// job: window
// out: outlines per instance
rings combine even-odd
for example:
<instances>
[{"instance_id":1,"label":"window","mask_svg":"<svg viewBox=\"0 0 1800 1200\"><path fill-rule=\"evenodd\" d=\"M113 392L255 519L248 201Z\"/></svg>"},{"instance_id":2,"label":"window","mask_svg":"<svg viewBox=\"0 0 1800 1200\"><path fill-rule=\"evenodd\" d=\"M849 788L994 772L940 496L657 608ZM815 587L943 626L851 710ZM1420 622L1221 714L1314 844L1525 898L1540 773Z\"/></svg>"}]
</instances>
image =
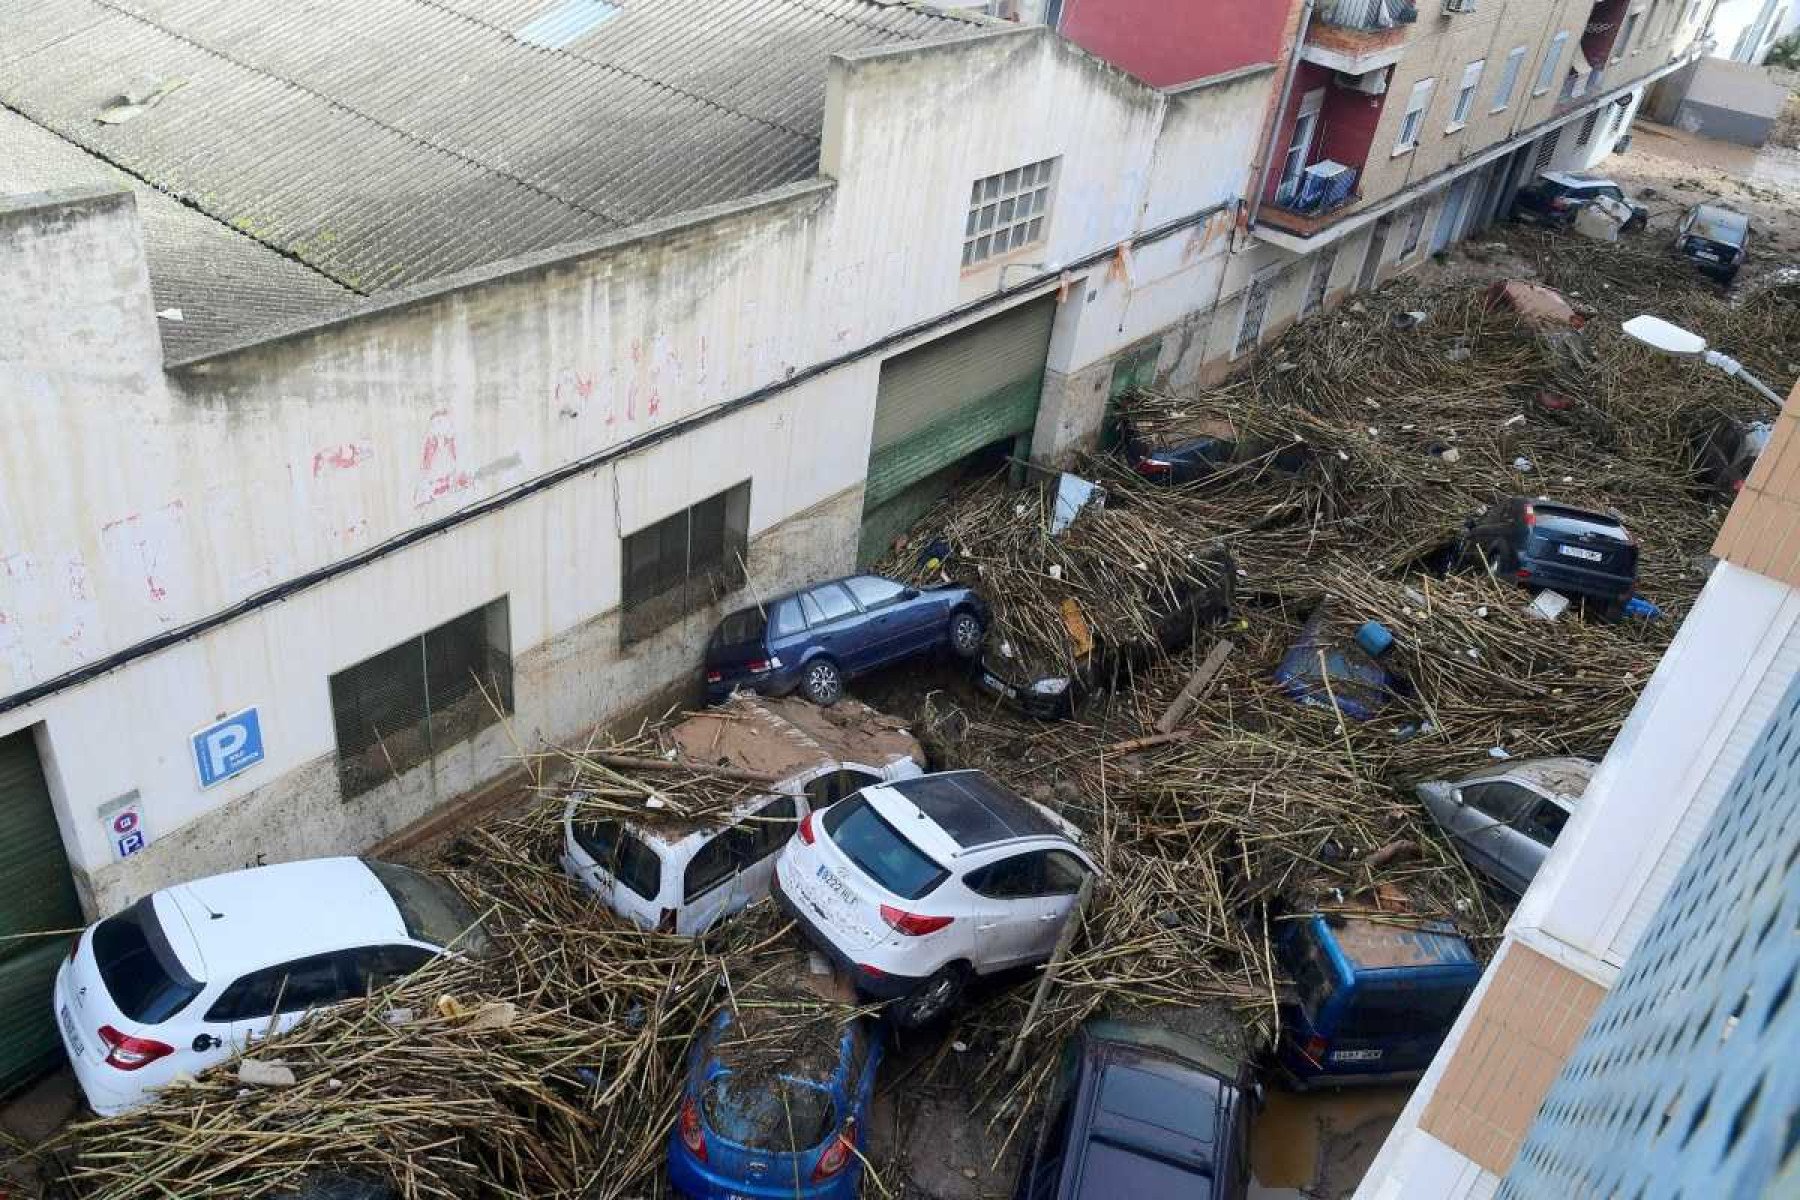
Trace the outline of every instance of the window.
<instances>
[{"instance_id":1,"label":"window","mask_svg":"<svg viewBox=\"0 0 1800 1200\"><path fill-rule=\"evenodd\" d=\"M639 838L614 820L582 818L578 813L572 827L576 841L593 859L601 871L645 900L655 902L661 890L661 863L653 851Z\"/></svg>"},{"instance_id":2,"label":"window","mask_svg":"<svg viewBox=\"0 0 1800 1200\"><path fill-rule=\"evenodd\" d=\"M827 809L822 821L826 833L851 862L882 887L903 899L916 900L934 890L948 875L947 871L908 841L858 795Z\"/></svg>"},{"instance_id":3,"label":"window","mask_svg":"<svg viewBox=\"0 0 1800 1200\"><path fill-rule=\"evenodd\" d=\"M346 951L300 959L243 976L227 988L206 1014L205 1021L228 1022L268 1018L274 1015L299 1012L340 1002L353 993L352 966Z\"/></svg>"},{"instance_id":4,"label":"window","mask_svg":"<svg viewBox=\"0 0 1800 1200\"><path fill-rule=\"evenodd\" d=\"M149 896L143 896L127 908L97 924L90 943L104 987L119 1010L132 1021L155 1025L180 1012L202 989L202 984L189 976L170 945Z\"/></svg>"},{"instance_id":5,"label":"window","mask_svg":"<svg viewBox=\"0 0 1800 1200\"><path fill-rule=\"evenodd\" d=\"M488 948L488 939L479 926L479 918L447 880L395 864L370 860L367 864L398 909L408 935L417 940L478 955Z\"/></svg>"},{"instance_id":6,"label":"window","mask_svg":"<svg viewBox=\"0 0 1800 1200\"><path fill-rule=\"evenodd\" d=\"M1496 90L1491 111L1496 112L1502 111L1510 106L1527 50L1527 46L1519 46L1512 49L1506 58Z\"/></svg>"},{"instance_id":7,"label":"window","mask_svg":"<svg viewBox=\"0 0 1800 1200\"><path fill-rule=\"evenodd\" d=\"M876 576L859 576L847 580L845 585L855 599L866 612L899 601L906 589L902 584Z\"/></svg>"},{"instance_id":8,"label":"window","mask_svg":"<svg viewBox=\"0 0 1800 1200\"><path fill-rule=\"evenodd\" d=\"M1556 34L1552 39L1547 49L1533 86L1533 96L1539 96L1548 91L1556 77L1557 70L1560 65L1569 34L1565 31Z\"/></svg>"},{"instance_id":9,"label":"window","mask_svg":"<svg viewBox=\"0 0 1800 1200\"><path fill-rule=\"evenodd\" d=\"M628 645L713 604L744 585L750 488L747 480L626 537L623 543L622 643Z\"/></svg>"},{"instance_id":10,"label":"window","mask_svg":"<svg viewBox=\"0 0 1800 1200\"><path fill-rule=\"evenodd\" d=\"M1462 76L1461 85L1453 109L1449 126L1449 131L1460 129L1465 125L1473 109L1479 84L1485 65L1485 60L1478 60L1467 65Z\"/></svg>"},{"instance_id":11,"label":"window","mask_svg":"<svg viewBox=\"0 0 1800 1200\"><path fill-rule=\"evenodd\" d=\"M1238 335L1234 348L1233 357L1241 356L1255 348L1260 339L1270 296L1277 282L1278 273L1269 272L1253 280L1246 292Z\"/></svg>"},{"instance_id":12,"label":"window","mask_svg":"<svg viewBox=\"0 0 1800 1200\"><path fill-rule=\"evenodd\" d=\"M788 599L774 606L768 618L768 634L771 639L779 639L789 637L802 632L805 628L798 599Z\"/></svg>"},{"instance_id":13,"label":"window","mask_svg":"<svg viewBox=\"0 0 1800 1200\"><path fill-rule=\"evenodd\" d=\"M1511 823L1537 796L1526 789L1510 782L1496 781L1465 786L1460 790L1464 804L1502 824Z\"/></svg>"},{"instance_id":14,"label":"window","mask_svg":"<svg viewBox=\"0 0 1800 1200\"><path fill-rule=\"evenodd\" d=\"M993 898L1029 898L1075 894L1087 872L1078 859L1063 851L1032 851L1007 858L972 871L964 877L964 883L979 894Z\"/></svg>"},{"instance_id":15,"label":"window","mask_svg":"<svg viewBox=\"0 0 1800 1200\"><path fill-rule=\"evenodd\" d=\"M848 768L843 768L815 778L806 785L805 789L810 805L816 809L825 808L870 784L880 782L880 776Z\"/></svg>"},{"instance_id":16,"label":"window","mask_svg":"<svg viewBox=\"0 0 1800 1200\"><path fill-rule=\"evenodd\" d=\"M404 945L386 945L366 948L355 952L356 966L359 978L359 991L365 993L380 991L398 982L429 963L436 957L433 953L416 946Z\"/></svg>"},{"instance_id":17,"label":"window","mask_svg":"<svg viewBox=\"0 0 1800 1200\"><path fill-rule=\"evenodd\" d=\"M1626 19L1617 40L1614 45L1614 51L1611 57L1611 62L1617 62L1624 56L1627 51L1641 17L1640 13L1632 13Z\"/></svg>"},{"instance_id":18,"label":"window","mask_svg":"<svg viewBox=\"0 0 1800 1200\"><path fill-rule=\"evenodd\" d=\"M1394 153L1399 154L1409 151L1416 147L1426 111L1435 85L1435 79L1426 79L1415 84L1410 95L1409 102L1403 117Z\"/></svg>"},{"instance_id":19,"label":"window","mask_svg":"<svg viewBox=\"0 0 1800 1200\"><path fill-rule=\"evenodd\" d=\"M1631 99L1629 95L1621 98L1615 104L1608 134L1616 136L1621 130L1630 111Z\"/></svg>"},{"instance_id":20,"label":"window","mask_svg":"<svg viewBox=\"0 0 1800 1200\"><path fill-rule=\"evenodd\" d=\"M972 186L961 261L966 268L1042 241L1059 159L1049 159L977 180Z\"/></svg>"},{"instance_id":21,"label":"window","mask_svg":"<svg viewBox=\"0 0 1800 1200\"><path fill-rule=\"evenodd\" d=\"M815 628L857 612L855 604L842 586L834 583L815 588L801 596L802 608L809 625Z\"/></svg>"},{"instance_id":22,"label":"window","mask_svg":"<svg viewBox=\"0 0 1800 1200\"><path fill-rule=\"evenodd\" d=\"M1317 88L1303 95L1284 159L1276 197L1277 204L1290 204L1296 197L1310 156L1322 109L1325 88Z\"/></svg>"},{"instance_id":23,"label":"window","mask_svg":"<svg viewBox=\"0 0 1800 1200\"><path fill-rule=\"evenodd\" d=\"M1412 255L1419 249L1428 212L1428 202L1418 202L1413 208L1409 217L1401 254L1402 258Z\"/></svg>"},{"instance_id":24,"label":"window","mask_svg":"<svg viewBox=\"0 0 1800 1200\"><path fill-rule=\"evenodd\" d=\"M797 806L794 797L781 797L772 801L747 818L738 828L748 831L746 858L743 865L747 868L778 852L785 846L798 824Z\"/></svg>"},{"instance_id":25,"label":"window","mask_svg":"<svg viewBox=\"0 0 1800 1200\"><path fill-rule=\"evenodd\" d=\"M508 601L503 597L330 676L329 687L338 751L340 789L346 799L362 794L429 760L433 755L468 738L513 711Z\"/></svg>"},{"instance_id":26,"label":"window","mask_svg":"<svg viewBox=\"0 0 1800 1200\"><path fill-rule=\"evenodd\" d=\"M1545 798L1529 810L1519 827L1529 837L1543 846L1552 846L1561 832L1568 819L1568 814L1561 806Z\"/></svg>"},{"instance_id":27,"label":"window","mask_svg":"<svg viewBox=\"0 0 1800 1200\"><path fill-rule=\"evenodd\" d=\"M1338 1032L1339 1037L1355 1039L1403 1038L1420 1039L1443 1033L1453 1024L1468 994L1466 989L1399 985L1373 986L1360 986Z\"/></svg>"},{"instance_id":28,"label":"window","mask_svg":"<svg viewBox=\"0 0 1800 1200\"><path fill-rule=\"evenodd\" d=\"M684 902L690 903L715 887L730 880L744 865L744 852L747 848L747 831L740 826L719 832L707 841L689 862L684 875Z\"/></svg>"},{"instance_id":29,"label":"window","mask_svg":"<svg viewBox=\"0 0 1800 1200\"><path fill-rule=\"evenodd\" d=\"M1588 113L1580 128L1577 141L1577 147L1584 147L1588 145L1596 128L1600 115L1599 110Z\"/></svg>"}]
</instances>

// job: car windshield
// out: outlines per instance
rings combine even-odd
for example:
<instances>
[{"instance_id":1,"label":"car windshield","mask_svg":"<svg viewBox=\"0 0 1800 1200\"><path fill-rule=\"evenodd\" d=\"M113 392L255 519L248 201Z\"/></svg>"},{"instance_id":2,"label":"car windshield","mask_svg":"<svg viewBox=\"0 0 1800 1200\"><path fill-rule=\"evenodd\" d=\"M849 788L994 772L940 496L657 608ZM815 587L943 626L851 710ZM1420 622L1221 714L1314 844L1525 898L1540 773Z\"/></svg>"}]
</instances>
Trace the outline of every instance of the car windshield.
<instances>
[{"instance_id":1,"label":"car windshield","mask_svg":"<svg viewBox=\"0 0 1800 1200\"><path fill-rule=\"evenodd\" d=\"M702 1104L707 1125L723 1139L753 1150L781 1153L800 1153L817 1147L829 1137L837 1124L835 1106L829 1092L817 1084L762 1072L726 1072L715 1076L704 1088Z\"/></svg>"},{"instance_id":2,"label":"car windshield","mask_svg":"<svg viewBox=\"0 0 1800 1200\"><path fill-rule=\"evenodd\" d=\"M823 821L827 833L842 852L877 884L897 896L907 899L919 899L932 891L949 875L946 870L905 839L869 805L863 796L858 795L826 809Z\"/></svg>"},{"instance_id":3,"label":"car windshield","mask_svg":"<svg viewBox=\"0 0 1800 1200\"><path fill-rule=\"evenodd\" d=\"M419 941L480 957L490 949L490 940L480 927L477 915L449 884L416 871L392 864L372 861L367 863L398 908L409 935Z\"/></svg>"},{"instance_id":4,"label":"car windshield","mask_svg":"<svg viewBox=\"0 0 1800 1200\"><path fill-rule=\"evenodd\" d=\"M752 607L735 612L722 619L711 640L712 647L736 646L757 643L762 640L767 626L766 616L762 608Z\"/></svg>"},{"instance_id":5,"label":"car windshield","mask_svg":"<svg viewBox=\"0 0 1800 1200\"><path fill-rule=\"evenodd\" d=\"M1578 510L1555 508L1540 505L1534 507L1537 530L1563 537L1597 536L1620 541L1625 539L1625 531L1618 523L1602 515L1585 513Z\"/></svg>"},{"instance_id":6,"label":"car windshield","mask_svg":"<svg viewBox=\"0 0 1800 1200\"><path fill-rule=\"evenodd\" d=\"M600 869L645 900L656 901L661 891L661 861L653 850L641 839L616 821L601 819L576 820L573 829L576 841L594 860Z\"/></svg>"},{"instance_id":7,"label":"car windshield","mask_svg":"<svg viewBox=\"0 0 1800 1200\"><path fill-rule=\"evenodd\" d=\"M119 1010L132 1021L155 1025L180 1012L202 989L202 983L189 976L174 953L155 914L152 897L145 896L121 912L100 922L93 931L92 947L102 981Z\"/></svg>"}]
</instances>

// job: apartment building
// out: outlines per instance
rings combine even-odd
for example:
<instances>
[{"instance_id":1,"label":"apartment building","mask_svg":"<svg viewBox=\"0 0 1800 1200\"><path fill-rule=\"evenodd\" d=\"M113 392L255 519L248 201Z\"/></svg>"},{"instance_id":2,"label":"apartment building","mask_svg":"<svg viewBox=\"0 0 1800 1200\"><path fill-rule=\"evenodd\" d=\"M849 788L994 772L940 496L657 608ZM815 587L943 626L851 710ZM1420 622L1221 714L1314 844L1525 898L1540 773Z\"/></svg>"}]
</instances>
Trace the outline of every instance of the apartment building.
<instances>
[{"instance_id":1,"label":"apartment building","mask_svg":"<svg viewBox=\"0 0 1800 1200\"><path fill-rule=\"evenodd\" d=\"M1488 1200L1558 1200L1576 1196L1755 1197L1793 1194L1765 1184L1781 1171L1795 1179L1795 1089L1754 1052L1765 1036L1793 1045L1795 1012L1780 1005L1792 985L1800 840L1793 827L1796 702L1800 683L1800 419L1788 408L1714 545L1720 562L1642 694L1556 845L1517 908L1488 970L1356 1192L1358 1200ZM1746 1023L1741 1046L1732 1031L1751 1008L1782 1017L1771 1035L1766 1021Z\"/></svg>"},{"instance_id":2,"label":"apartment building","mask_svg":"<svg viewBox=\"0 0 1800 1200\"><path fill-rule=\"evenodd\" d=\"M1247 353L1294 320L1405 270L1504 216L1517 189L1544 169L1584 169L1604 159L1627 131L1645 88L1700 53L1709 0L1318 0L1304 5L1246 223L1251 243L1236 261L1225 294L1236 302L1235 355Z\"/></svg>"}]
</instances>

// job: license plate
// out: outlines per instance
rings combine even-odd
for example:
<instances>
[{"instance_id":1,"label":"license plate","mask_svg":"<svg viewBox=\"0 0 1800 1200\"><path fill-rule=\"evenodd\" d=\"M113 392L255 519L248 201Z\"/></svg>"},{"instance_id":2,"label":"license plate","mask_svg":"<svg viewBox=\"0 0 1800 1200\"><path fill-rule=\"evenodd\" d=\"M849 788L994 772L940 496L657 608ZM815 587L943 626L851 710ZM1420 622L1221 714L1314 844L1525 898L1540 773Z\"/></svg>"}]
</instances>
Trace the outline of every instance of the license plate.
<instances>
[{"instance_id":1,"label":"license plate","mask_svg":"<svg viewBox=\"0 0 1800 1200\"><path fill-rule=\"evenodd\" d=\"M1598 562L1603 560L1604 555L1598 551L1567 545L1559 545L1558 552L1563 555L1588 561Z\"/></svg>"},{"instance_id":2,"label":"license plate","mask_svg":"<svg viewBox=\"0 0 1800 1200\"><path fill-rule=\"evenodd\" d=\"M839 907L847 911L855 903L855 896L844 882L825 866L821 864L816 871L816 877Z\"/></svg>"},{"instance_id":3,"label":"license plate","mask_svg":"<svg viewBox=\"0 0 1800 1200\"><path fill-rule=\"evenodd\" d=\"M60 1019L72 1056L78 1059L85 1058L85 1044L78 1033L68 1006L64 1005L60 1009Z\"/></svg>"},{"instance_id":4,"label":"license plate","mask_svg":"<svg viewBox=\"0 0 1800 1200\"><path fill-rule=\"evenodd\" d=\"M1710 251L1698 251L1694 254L1696 258L1709 261L1719 261L1719 255Z\"/></svg>"},{"instance_id":5,"label":"license plate","mask_svg":"<svg viewBox=\"0 0 1800 1200\"><path fill-rule=\"evenodd\" d=\"M1382 1057L1384 1052L1376 1049L1335 1051L1328 1056L1329 1061L1345 1063L1378 1061Z\"/></svg>"},{"instance_id":6,"label":"license plate","mask_svg":"<svg viewBox=\"0 0 1800 1200\"><path fill-rule=\"evenodd\" d=\"M990 672L983 671L979 682L986 689L1013 700L1018 699L1018 689L1002 680Z\"/></svg>"}]
</instances>

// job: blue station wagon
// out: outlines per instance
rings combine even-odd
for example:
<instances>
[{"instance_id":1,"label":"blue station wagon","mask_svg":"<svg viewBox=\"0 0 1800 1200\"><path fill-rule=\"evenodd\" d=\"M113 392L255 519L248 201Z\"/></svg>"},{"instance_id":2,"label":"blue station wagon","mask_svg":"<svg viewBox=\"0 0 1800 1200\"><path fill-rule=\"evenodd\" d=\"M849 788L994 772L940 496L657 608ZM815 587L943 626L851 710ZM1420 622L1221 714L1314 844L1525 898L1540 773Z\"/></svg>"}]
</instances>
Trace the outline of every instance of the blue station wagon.
<instances>
[{"instance_id":1,"label":"blue station wagon","mask_svg":"<svg viewBox=\"0 0 1800 1200\"><path fill-rule=\"evenodd\" d=\"M979 654L988 618L987 608L970 588L952 585L920 589L875 575L860 575L820 583L731 614L718 625L705 652L704 673L708 701L717 702L739 688L772 696L796 692L818 705L830 705L842 696L846 679L907 658L947 648L960 658L973 659Z\"/></svg>"},{"instance_id":2,"label":"blue station wagon","mask_svg":"<svg viewBox=\"0 0 1800 1200\"><path fill-rule=\"evenodd\" d=\"M882 1047L862 1017L846 1022L833 1048L812 1045L774 1065L770 1062L766 1028L760 1037L727 1008L718 1013L691 1051L681 1111L667 1147L669 1179L679 1193L697 1200L856 1200L866 1151L868 1116Z\"/></svg>"}]
</instances>

